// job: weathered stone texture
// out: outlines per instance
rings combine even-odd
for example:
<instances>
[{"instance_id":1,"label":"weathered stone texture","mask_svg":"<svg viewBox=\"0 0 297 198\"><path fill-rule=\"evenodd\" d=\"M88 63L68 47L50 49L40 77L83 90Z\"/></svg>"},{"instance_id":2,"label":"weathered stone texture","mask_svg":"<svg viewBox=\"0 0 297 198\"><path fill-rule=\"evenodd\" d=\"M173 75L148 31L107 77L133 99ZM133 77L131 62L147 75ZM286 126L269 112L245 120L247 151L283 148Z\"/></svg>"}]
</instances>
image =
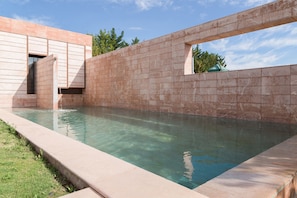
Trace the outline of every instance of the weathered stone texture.
<instances>
[{"instance_id":1,"label":"weathered stone texture","mask_svg":"<svg viewBox=\"0 0 297 198\"><path fill-rule=\"evenodd\" d=\"M291 65L287 66L214 73L192 74L191 57L191 45L215 39L227 37L295 21L294 14L296 7L296 1L277 1L272 3L190 28L132 46L87 60L86 69L87 83L84 100L86 105L109 106L147 110L226 117L245 119L296 123L296 113L295 109L297 94L297 65Z\"/></svg>"}]
</instances>

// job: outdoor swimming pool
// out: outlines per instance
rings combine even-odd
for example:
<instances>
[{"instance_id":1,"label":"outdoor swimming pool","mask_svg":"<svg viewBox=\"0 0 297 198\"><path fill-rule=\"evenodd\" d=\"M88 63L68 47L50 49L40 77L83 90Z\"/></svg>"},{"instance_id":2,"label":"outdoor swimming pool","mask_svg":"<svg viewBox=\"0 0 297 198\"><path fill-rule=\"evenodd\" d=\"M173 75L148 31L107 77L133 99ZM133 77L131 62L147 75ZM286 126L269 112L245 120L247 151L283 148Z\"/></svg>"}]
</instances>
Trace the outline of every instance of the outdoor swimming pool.
<instances>
[{"instance_id":1,"label":"outdoor swimming pool","mask_svg":"<svg viewBox=\"0 0 297 198\"><path fill-rule=\"evenodd\" d=\"M296 126L282 124L257 122L218 118L173 114L146 112L120 109L96 107L86 107L77 109L52 111L48 110L28 109L13 109L14 113L46 127L122 159L189 188L194 188L246 160L296 134Z\"/></svg>"}]
</instances>

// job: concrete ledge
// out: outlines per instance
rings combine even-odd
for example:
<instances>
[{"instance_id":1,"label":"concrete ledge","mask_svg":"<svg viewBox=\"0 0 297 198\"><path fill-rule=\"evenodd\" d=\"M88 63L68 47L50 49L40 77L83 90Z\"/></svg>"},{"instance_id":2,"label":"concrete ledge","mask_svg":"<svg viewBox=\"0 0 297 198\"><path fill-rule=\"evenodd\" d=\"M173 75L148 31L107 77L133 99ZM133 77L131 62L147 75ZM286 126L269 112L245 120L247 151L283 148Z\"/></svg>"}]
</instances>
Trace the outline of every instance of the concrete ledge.
<instances>
[{"instance_id":1,"label":"concrete ledge","mask_svg":"<svg viewBox=\"0 0 297 198\"><path fill-rule=\"evenodd\" d=\"M120 198L124 197L135 198L149 198L153 197L172 198L188 197L195 198L206 198L206 196L170 181L152 173L142 169L124 161L79 142L20 117L4 110L0 110L0 119L4 121L16 129L19 134L25 138L47 157L51 162L55 166L75 185L81 188L86 187L90 187L98 194L103 197L109 197Z\"/></svg>"},{"instance_id":2,"label":"concrete ledge","mask_svg":"<svg viewBox=\"0 0 297 198\"><path fill-rule=\"evenodd\" d=\"M90 198L104 198L104 197L99 195L94 191L90 188L86 188L81 190L80 190L64 196L60 197L61 198L83 198L81 197Z\"/></svg>"},{"instance_id":3,"label":"concrete ledge","mask_svg":"<svg viewBox=\"0 0 297 198\"><path fill-rule=\"evenodd\" d=\"M221 198L235 198L239 197L243 198L258 197L266 198L267 197L291 198L292 193L294 198L296 195L296 182L297 160L297 135L296 135L280 144L275 146L268 150L248 160L236 167L209 181L195 189L195 191L202 193L210 197L215 197L219 194Z\"/></svg>"},{"instance_id":4,"label":"concrete ledge","mask_svg":"<svg viewBox=\"0 0 297 198\"><path fill-rule=\"evenodd\" d=\"M292 175L292 180L282 188L280 192L278 193L277 198L289 198L287 197L291 198L294 197L296 198L297 196L297 171L293 177Z\"/></svg>"}]
</instances>

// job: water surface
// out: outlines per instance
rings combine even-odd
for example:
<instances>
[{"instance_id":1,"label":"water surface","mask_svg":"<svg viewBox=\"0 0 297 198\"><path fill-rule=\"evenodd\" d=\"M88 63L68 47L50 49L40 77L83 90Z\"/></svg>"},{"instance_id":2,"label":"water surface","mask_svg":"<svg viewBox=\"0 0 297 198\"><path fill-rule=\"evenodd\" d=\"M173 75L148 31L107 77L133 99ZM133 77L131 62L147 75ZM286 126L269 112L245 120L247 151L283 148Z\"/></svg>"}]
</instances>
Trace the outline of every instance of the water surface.
<instances>
[{"instance_id":1,"label":"water surface","mask_svg":"<svg viewBox=\"0 0 297 198\"><path fill-rule=\"evenodd\" d=\"M122 159L189 188L194 188L219 175L227 170L296 134L296 126L282 124L247 121L219 118L174 114L158 113L119 109L98 107L85 107L83 108L54 111L50 110L28 109L13 109L14 113L46 127Z\"/></svg>"}]
</instances>

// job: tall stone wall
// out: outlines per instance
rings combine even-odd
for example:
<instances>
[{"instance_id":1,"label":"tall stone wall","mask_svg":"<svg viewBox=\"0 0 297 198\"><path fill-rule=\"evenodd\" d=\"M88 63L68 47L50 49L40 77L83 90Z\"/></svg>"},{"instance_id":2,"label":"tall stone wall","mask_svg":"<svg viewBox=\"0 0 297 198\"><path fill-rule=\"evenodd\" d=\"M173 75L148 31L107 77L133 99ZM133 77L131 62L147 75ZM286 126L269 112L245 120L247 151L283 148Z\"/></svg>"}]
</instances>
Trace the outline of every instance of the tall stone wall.
<instances>
[{"instance_id":1,"label":"tall stone wall","mask_svg":"<svg viewBox=\"0 0 297 198\"><path fill-rule=\"evenodd\" d=\"M256 8L174 33L106 54L86 60L86 87L84 97L85 104L91 106L107 106L146 110L204 115L257 120L297 123L296 84L296 65L240 71L234 71L219 73L192 74L191 57L191 45L216 39L240 34L295 21L297 20L297 1L278 1Z\"/></svg>"},{"instance_id":2,"label":"tall stone wall","mask_svg":"<svg viewBox=\"0 0 297 198\"><path fill-rule=\"evenodd\" d=\"M27 37L23 35L16 34L4 32L0 32L0 107L25 107L36 106L36 99L35 95L29 94L27 96L27 55Z\"/></svg>"},{"instance_id":3,"label":"tall stone wall","mask_svg":"<svg viewBox=\"0 0 297 198\"><path fill-rule=\"evenodd\" d=\"M59 101L58 106L60 109L67 108L75 108L84 106L84 96L81 94L59 94L58 97L59 97Z\"/></svg>"},{"instance_id":4,"label":"tall stone wall","mask_svg":"<svg viewBox=\"0 0 297 198\"><path fill-rule=\"evenodd\" d=\"M51 55L36 62L36 67L35 65L36 73L36 97L37 105L35 105L39 108L52 109L58 109L58 80L57 75L58 77L57 59L55 56Z\"/></svg>"},{"instance_id":5,"label":"tall stone wall","mask_svg":"<svg viewBox=\"0 0 297 198\"><path fill-rule=\"evenodd\" d=\"M225 72L184 75L177 70L170 67L154 67L156 60L148 61L147 67L137 64L133 64L131 59L122 57L122 61L118 62L114 60L111 54L88 60L87 65L87 86L84 97L85 104L91 106L107 106L145 110L202 115L234 118L292 123L297 123L297 65L293 65L265 68ZM144 55L143 59L148 59Z\"/></svg>"}]
</instances>

